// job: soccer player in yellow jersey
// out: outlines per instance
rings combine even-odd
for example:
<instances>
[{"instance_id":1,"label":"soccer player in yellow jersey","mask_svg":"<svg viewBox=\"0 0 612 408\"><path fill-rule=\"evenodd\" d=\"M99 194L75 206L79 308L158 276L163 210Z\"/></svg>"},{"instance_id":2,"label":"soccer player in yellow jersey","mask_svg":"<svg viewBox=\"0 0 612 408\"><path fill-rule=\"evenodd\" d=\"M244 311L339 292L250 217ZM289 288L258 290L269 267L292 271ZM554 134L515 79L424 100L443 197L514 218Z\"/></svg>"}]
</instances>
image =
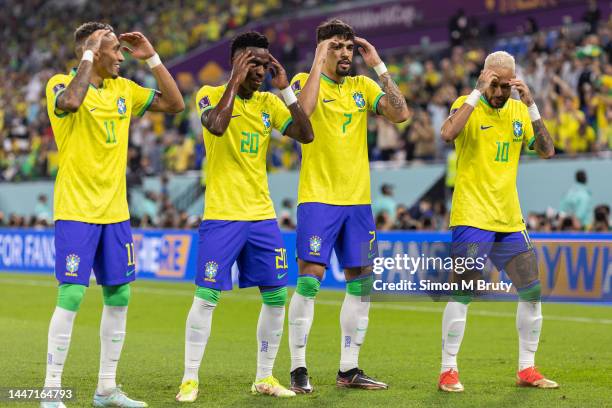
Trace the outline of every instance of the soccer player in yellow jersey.
<instances>
[{"instance_id":1,"label":"soccer player in yellow jersey","mask_svg":"<svg viewBox=\"0 0 612 408\"><path fill-rule=\"evenodd\" d=\"M489 257L498 269L506 272L517 289L519 296L516 323L519 339L519 369L517 376L517 385L544 388L557 388L558 384L542 376L536 368L534 361L542 323L539 276L536 257L522 217L516 186L517 169L522 146L525 141L544 159L554 156L553 141L542 120L530 91L524 82L515 77L515 60L510 54L500 51L491 54L486 58L484 68L477 82L476 89L468 96L461 96L452 105L450 115L443 124L441 134L445 141L454 141L457 157L457 172L450 219L454 256ZM464 334L467 312L473 292L456 292L445 308L442 326L442 366L438 384L439 389L448 392L460 392L464 389L459 380L456 357ZM471 271L453 279L472 279L479 271ZM513 87L518 93L521 101L510 98Z\"/></svg>"},{"instance_id":2,"label":"soccer player in yellow jersey","mask_svg":"<svg viewBox=\"0 0 612 408\"><path fill-rule=\"evenodd\" d=\"M278 397L292 397L296 394L282 386L272 374L274 363L282 337L287 293L287 256L268 189L266 169L266 155L273 129L302 143L310 143L314 137L311 125L291 89L284 69L268 50L268 39L258 32L247 32L236 37L231 44L232 71L228 83L219 87L203 86L197 94L196 101L202 124L207 157L207 186L203 221L200 226L195 295L186 322L185 357L184 375L176 400L180 402L194 402L198 396L199 369L211 328L212 315L222 291L232 290L231 267L237 261L240 288L258 286L263 300L257 328L257 372L250 392ZM285 103L272 93L258 91L269 70L272 75L271 85L281 90Z\"/></svg>"},{"instance_id":3,"label":"soccer player in yellow jersey","mask_svg":"<svg viewBox=\"0 0 612 408\"><path fill-rule=\"evenodd\" d=\"M314 316L314 301L334 247L345 274L346 292L340 315L341 336L341 355L337 383L338 387L370 389L386 389L387 385L366 375L358 368L358 355L368 326L369 304L369 293L372 283L372 262L377 253L376 232L371 207L369 163L366 138L368 112L384 116L393 122L405 121L409 114L406 102L373 46L364 39L356 37L352 27L339 20L331 20L317 27L317 48L310 74L300 73L292 79L292 87L310 119L315 133L315 142L303 147L298 196L297 225L297 251L299 274L296 291L292 297L289 309L289 339L291 355L291 388L298 393L312 392L307 370L305 355L307 340ZM366 76L349 76L355 47L360 47L359 51L367 65L377 73L383 88Z\"/></svg>"},{"instance_id":4,"label":"soccer player in yellow jersey","mask_svg":"<svg viewBox=\"0 0 612 408\"><path fill-rule=\"evenodd\" d=\"M48 332L48 352L45 388L61 387L61 377L69 346L74 320L89 282L92 267L98 283L103 286L104 305L100 330L101 353L98 385L93 401L95 407L147 407L146 403L129 399L115 383L116 369L124 341L130 288L129 283L135 279L134 247L130 229L126 189L126 172L129 124L131 116L142 116L147 110L174 113L184 110L183 100L175 82L144 35L136 32L116 36L110 25L89 21L75 31L76 53L81 60L79 66L68 74L57 74L48 81L46 92L48 113L59 152L59 165L54 194L55 245L56 255L55 273L60 284L57 303ZM121 41L125 43L124 50L136 58L147 61L161 91L144 88L118 74L123 59ZM64 408L63 401L42 401L41 406L47 408Z\"/></svg>"}]
</instances>

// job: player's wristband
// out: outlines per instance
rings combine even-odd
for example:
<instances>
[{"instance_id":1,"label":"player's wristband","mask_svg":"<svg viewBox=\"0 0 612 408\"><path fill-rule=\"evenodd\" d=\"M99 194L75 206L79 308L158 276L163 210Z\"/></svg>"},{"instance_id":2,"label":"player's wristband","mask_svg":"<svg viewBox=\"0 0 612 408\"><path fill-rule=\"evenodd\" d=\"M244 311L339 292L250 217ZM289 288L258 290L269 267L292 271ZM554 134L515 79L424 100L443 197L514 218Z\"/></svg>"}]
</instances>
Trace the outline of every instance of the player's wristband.
<instances>
[{"instance_id":1,"label":"player's wristband","mask_svg":"<svg viewBox=\"0 0 612 408\"><path fill-rule=\"evenodd\" d=\"M146 60L146 62L148 65L150 69L152 69L162 64L161 60L158 54L156 52L154 55Z\"/></svg>"},{"instance_id":2,"label":"player's wristband","mask_svg":"<svg viewBox=\"0 0 612 408\"><path fill-rule=\"evenodd\" d=\"M541 119L541 117L539 111L535 102L530 106L529 105L528 110L530 117L531 121L534 122L540 119Z\"/></svg>"},{"instance_id":3,"label":"player's wristband","mask_svg":"<svg viewBox=\"0 0 612 408\"><path fill-rule=\"evenodd\" d=\"M475 108L481 96L481 92L479 90L475 89L474 89L467 98L466 97L465 103L470 105Z\"/></svg>"},{"instance_id":4,"label":"player's wristband","mask_svg":"<svg viewBox=\"0 0 612 408\"><path fill-rule=\"evenodd\" d=\"M374 71L376 72L377 76L380 76L385 73L388 72L387 68L384 62L381 61L380 63L373 67Z\"/></svg>"},{"instance_id":5,"label":"player's wristband","mask_svg":"<svg viewBox=\"0 0 612 408\"><path fill-rule=\"evenodd\" d=\"M290 86L281 90L280 91L280 92L287 106L289 106L297 102L297 98L292 90Z\"/></svg>"},{"instance_id":6,"label":"player's wristband","mask_svg":"<svg viewBox=\"0 0 612 408\"><path fill-rule=\"evenodd\" d=\"M93 51L91 50L85 50L84 52L81 60L88 61L93 63L94 55Z\"/></svg>"}]
</instances>

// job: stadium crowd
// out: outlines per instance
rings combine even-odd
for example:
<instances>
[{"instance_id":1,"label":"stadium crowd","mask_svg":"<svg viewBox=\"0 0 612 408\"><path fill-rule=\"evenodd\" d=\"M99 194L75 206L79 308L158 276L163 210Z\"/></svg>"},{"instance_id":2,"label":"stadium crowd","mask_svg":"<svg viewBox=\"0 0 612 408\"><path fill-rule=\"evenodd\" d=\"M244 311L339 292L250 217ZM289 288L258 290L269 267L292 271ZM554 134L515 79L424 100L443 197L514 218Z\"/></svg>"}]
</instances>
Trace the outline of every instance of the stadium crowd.
<instances>
[{"instance_id":1,"label":"stadium crowd","mask_svg":"<svg viewBox=\"0 0 612 408\"><path fill-rule=\"evenodd\" d=\"M464 31L451 21L450 28L452 47L429 53L422 49L384 55L385 63L414 111L410 121L397 125L377 117L369 121L368 138L370 160L402 163L418 160L446 160L453 148L442 141L439 132L451 104L458 95L467 94L473 88L488 51L505 49L517 57L517 73L531 87L559 154L572 155L612 150L612 16L605 22L598 13L586 13L584 25L566 26L550 31L539 31L535 21L528 21L516 36L497 38L494 42L483 43L480 36ZM181 1L182 8L159 0L147 2L72 2L79 12L59 15L53 3L41 0L9 1L0 19L0 38L6 51L0 54L0 181L18 181L54 177L58 163L57 151L46 113L43 87L50 76L76 65L71 47L72 30L82 21L93 18L111 22L117 31L140 30L147 34L162 58L167 59L234 33L249 21L276 13L288 13L306 4L296 0L283 0L215 2ZM131 186L140 184L143 177L203 169L206 157L193 99L202 82L194 77L177 78L188 108L174 117L152 112L133 122L128 157L128 182ZM445 229L448 224L447 202L423 200L411 207L397 203L391 211L389 194L381 191L374 203L378 229ZM576 230L594 228L598 230L609 229L609 208L598 206L592 218L597 224L583 221L571 212L561 210L529 215L528 223L531 230ZM153 212L170 214L162 219L147 214L136 225L188 228L198 221L177 210L165 195L147 191L145 205ZM298 144L288 138L275 137L269 147L269 170L299 169L300 153ZM278 33L270 37L283 43L281 62L295 72L309 69L311 61L300 58L290 33ZM148 69L127 58L121 73L146 86L155 86ZM44 225L49 223L48 217L37 214L30 219L0 214L0 225ZM286 201L279 215L284 228L294 227L294 204ZM354 73L374 76L356 54ZM318 6L322 1L308 1L305 6Z\"/></svg>"}]
</instances>

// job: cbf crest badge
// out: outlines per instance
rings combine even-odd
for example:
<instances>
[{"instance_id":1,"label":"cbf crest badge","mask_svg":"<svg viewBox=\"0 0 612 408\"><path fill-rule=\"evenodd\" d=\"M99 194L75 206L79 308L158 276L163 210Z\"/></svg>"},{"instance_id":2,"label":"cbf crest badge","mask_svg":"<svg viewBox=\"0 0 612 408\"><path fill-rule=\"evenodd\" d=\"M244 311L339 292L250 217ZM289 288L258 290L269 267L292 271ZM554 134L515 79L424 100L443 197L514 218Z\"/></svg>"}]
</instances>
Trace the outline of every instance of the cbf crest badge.
<instances>
[{"instance_id":1,"label":"cbf crest badge","mask_svg":"<svg viewBox=\"0 0 612 408\"><path fill-rule=\"evenodd\" d=\"M121 115L125 114L127 110L126 103L125 99L123 97L119 97L117 101L117 103L118 113Z\"/></svg>"},{"instance_id":2,"label":"cbf crest badge","mask_svg":"<svg viewBox=\"0 0 612 408\"><path fill-rule=\"evenodd\" d=\"M217 282L215 278L217 274L218 270L218 265L215 261L210 261L205 264L205 281L213 282Z\"/></svg>"},{"instance_id":3,"label":"cbf crest badge","mask_svg":"<svg viewBox=\"0 0 612 408\"><path fill-rule=\"evenodd\" d=\"M360 109L364 108L366 104L365 100L361 92L356 92L353 94L353 98L357 107Z\"/></svg>"},{"instance_id":4,"label":"cbf crest badge","mask_svg":"<svg viewBox=\"0 0 612 408\"><path fill-rule=\"evenodd\" d=\"M513 125L513 129L514 141L522 141L524 131L523 124L522 122L518 120L514 120L512 124Z\"/></svg>"},{"instance_id":5,"label":"cbf crest badge","mask_svg":"<svg viewBox=\"0 0 612 408\"><path fill-rule=\"evenodd\" d=\"M78 276L77 274L80 262L80 257L75 254L69 254L66 258L66 271L65 275L68 276Z\"/></svg>"},{"instance_id":6,"label":"cbf crest badge","mask_svg":"<svg viewBox=\"0 0 612 408\"><path fill-rule=\"evenodd\" d=\"M310 255L314 255L316 256L320 255L320 252L322 244L322 240L319 236L315 235L314 235L310 237L309 241Z\"/></svg>"},{"instance_id":7,"label":"cbf crest badge","mask_svg":"<svg viewBox=\"0 0 612 408\"><path fill-rule=\"evenodd\" d=\"M266 129L268 129L271 127L270 116L268 113L264 112L262 112L262 121Z\"/></svg>"}]
</instances>

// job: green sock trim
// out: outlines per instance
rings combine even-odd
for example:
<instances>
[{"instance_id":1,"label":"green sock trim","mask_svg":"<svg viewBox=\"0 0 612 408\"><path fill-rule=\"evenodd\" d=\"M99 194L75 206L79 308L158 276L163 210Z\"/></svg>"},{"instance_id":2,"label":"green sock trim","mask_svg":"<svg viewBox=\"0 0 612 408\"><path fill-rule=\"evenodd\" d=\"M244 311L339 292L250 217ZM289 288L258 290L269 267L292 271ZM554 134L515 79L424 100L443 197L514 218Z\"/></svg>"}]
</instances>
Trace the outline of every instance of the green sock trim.
<instances>
[{"instance_id":1,"label":"green sock trim","mask_svg":"<svg viewBox=\"0 0 612 408\"><path fill-rule=\"evenodd\" d=\"M469 291L459 290L458 291L454 291L451 296L451 300L467 305L471 302L473 298L473 294Z\"/></svg>"},{"instance_id":2,"label":"green sock trim","mask_svg":"<svg viewBox=\"0 0 612 408\"><path fill-rule=\"evenodd\" d=\"M319 280L311 276L298 276L297 283L296 292L301 295L308 298L315 298L320 288L321 284Z\"/></svg>"},{"instance_id":3,"label":"green sock trim","mask_svg":"<svg viewBox=\"0 0 612 408\"><path fill-rule=\"evenodd\" d=\"M114 306L123 307L128 306L131 294L131 290L130 285L126 283L126 284L114 286L103 286L103 299L104 305L109 306Z\"/></svg>"},{"instance_id":4,"label":"green sock trim","mask_svg":"<svg viewBox=\"0 0 612 408\"><path fill-rule=\"evenodd\" d=\"M277 289L270 291L261 292L262 299L264 304L271 306L285 306L287 299L287 287L281 287Z\"/></svg>"},{"instance_id":5,"label":"green sock trim","mask_svg":"<svg viewBox=\"0 0 612 408\"><path fill-rule=\"evenodd\" d=\"M373 275L371 274L366 276L357 278L346 283L346 292L351 295L356 296L368 296L372 290L373 280Z\"/></svg>"},{"instance_id":6,"label":"green sock trim","mask_svg":"<svg viewBox=\"0 0 612 408\"><path fill-rule=\"evenodd\" d=\"M79 309L86 290L86 286L77 284L61 284L58 289L57 306L70 311L77 312Z\"/></svg>"},{"instance_id":7,"label":"green sock trim","mask_svg":"<svg viewBox=\"0 0 612 408\"><path fill-rule=\"evenodd\" d=\"M451 299L462 304L467 305L472 302L472 296L470 295L453 295L452 294Z\"/></svg>"},{"instance_id":8,"label":"green sock trim","mask_svg":"<svg viewBox=\"0 0 612 408\"><path fill-rule=\"evenodd\" d=\"M195 296L199 298L207 301L214 304L217 304L219 300L221 293L221 291L215 289L204 287L197 287L197 288L195 292Z\"/></svg>"},{"instance_id":9,"label":"green sock trim","mask_svg":"<svg viewBox=\"0 0 612 408\"><path fill-rule=\"evenodd\" d=\"M538 283L526 289L519 289L517 290L520 300L533 302L540 301L541 297L541 285L542 284Z\"/></svg>"}]
</instances>

